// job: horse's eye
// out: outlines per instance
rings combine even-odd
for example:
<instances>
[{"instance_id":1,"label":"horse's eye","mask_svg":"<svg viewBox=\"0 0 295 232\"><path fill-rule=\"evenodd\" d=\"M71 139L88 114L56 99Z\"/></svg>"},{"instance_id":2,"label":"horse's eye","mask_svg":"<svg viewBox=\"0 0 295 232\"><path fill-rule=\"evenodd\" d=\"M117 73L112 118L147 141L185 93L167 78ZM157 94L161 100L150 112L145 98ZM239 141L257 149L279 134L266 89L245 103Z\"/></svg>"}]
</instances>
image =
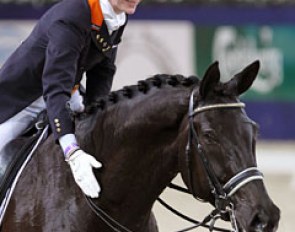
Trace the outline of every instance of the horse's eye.
<instances>
[{"instance_id":1,"label":"horse's eye","mask_svg":"<svg viewBox=\"0 0 295 232\"><path fill-rule=\"evenodd\" d=\"M207 131L203 133L204 142L207 144L211 144L219 142L217 140L217 138L214 132L212 131Z\"/></svg>"}]
</instances>

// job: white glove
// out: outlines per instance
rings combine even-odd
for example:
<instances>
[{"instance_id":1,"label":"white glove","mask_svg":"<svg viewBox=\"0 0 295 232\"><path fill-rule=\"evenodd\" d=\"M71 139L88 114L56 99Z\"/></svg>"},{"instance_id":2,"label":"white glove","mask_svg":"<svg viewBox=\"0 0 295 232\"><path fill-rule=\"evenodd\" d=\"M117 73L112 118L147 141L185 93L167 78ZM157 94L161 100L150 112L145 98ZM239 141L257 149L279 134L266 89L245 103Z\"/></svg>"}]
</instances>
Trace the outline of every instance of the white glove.
<instances>
[{"instance_id":1,"label":"white glove","mask_svg":"<svg viewBox=\"0 0 295 232\"><path fill-rule=\"evenodd\" d=\"M79 90L76 90L72 95L69 101L68 102L70 109L74 112L78 113L82 113L85 109L85 105L83 103L83 98L80 94Z\"/></svg>"},{"instance_id":2,"label":"white glove","mask_svg":"<svg viewBox=\"0 0 295 232\"><path fill-rule=\"evenodd\" d=\"M99 162L92 156L79 149L76 151L66 160L70 166L72 172L74 177L75 181L81 189L85 195L86 195L93 198L97 198L99 195L101 189L93 173L92 167L93 168L99 168L103 165Z\"/></svg>"}]
</instances>

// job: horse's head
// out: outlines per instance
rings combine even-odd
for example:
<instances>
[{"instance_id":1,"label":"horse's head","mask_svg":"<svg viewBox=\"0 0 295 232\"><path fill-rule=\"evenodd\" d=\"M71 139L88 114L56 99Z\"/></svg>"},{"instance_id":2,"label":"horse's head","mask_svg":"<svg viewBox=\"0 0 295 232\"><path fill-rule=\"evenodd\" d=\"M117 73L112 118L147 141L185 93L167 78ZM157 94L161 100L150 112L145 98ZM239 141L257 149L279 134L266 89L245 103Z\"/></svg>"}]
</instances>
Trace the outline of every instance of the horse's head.
<instances>
[{"instance_id":1,"label":"horse's head","mask_svg":"<svg viewBox=\"0 0 295 232\"><path fill-rule=\"evenodd\" d=\"M208 201L217 208L224 212L234 213L236 217L238 226L241 231L262 231L268 232L275 231L278 225L280 214L279 209L273 204L266 191L263 181L262 175L257 168L255 149L257 130L257 126L246 114L244 110L244 104L239 101L238 97L247 90L251 86L257 75L259 68L259 62L256 61L237 74L229 81L225 83L220 83L220 74L217 62L211 65L208 69L198 88L195 88L190 99L189 119L184 121L183 127L185 132L189 131L189 136L187 150L181 172L184 180L195 197ZM225 219L229 214L223 214Z\"/></svg>"}]
</instances>

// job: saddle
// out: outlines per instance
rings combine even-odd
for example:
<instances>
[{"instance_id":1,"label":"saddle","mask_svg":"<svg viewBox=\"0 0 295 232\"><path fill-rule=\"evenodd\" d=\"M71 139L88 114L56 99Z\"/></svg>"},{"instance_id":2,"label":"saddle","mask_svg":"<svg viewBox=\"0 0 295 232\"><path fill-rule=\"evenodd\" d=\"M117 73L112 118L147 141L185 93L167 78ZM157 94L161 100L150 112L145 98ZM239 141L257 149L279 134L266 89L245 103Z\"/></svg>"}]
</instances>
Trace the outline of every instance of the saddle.
<instances>
[{"instance_id":1,"label":"saddle","mask_svg":"<svg viewBox=\"0 0 295 232\"><path fill-rule=\"evenodd\" d=\"M2 217L4 213L6 207L3 205L7 205L13 190L12 186L17 180L16 176L19 176L23 168L22 168L30 158L30 157L36 149L48 136L48 120L46 111L42 111L38 116L36 120L32 122L28 129L20 136L7 144L0 152L0 204L1 202L0 214L1 218L0 223L1 226Z\"/></svg>"}]
</instances>

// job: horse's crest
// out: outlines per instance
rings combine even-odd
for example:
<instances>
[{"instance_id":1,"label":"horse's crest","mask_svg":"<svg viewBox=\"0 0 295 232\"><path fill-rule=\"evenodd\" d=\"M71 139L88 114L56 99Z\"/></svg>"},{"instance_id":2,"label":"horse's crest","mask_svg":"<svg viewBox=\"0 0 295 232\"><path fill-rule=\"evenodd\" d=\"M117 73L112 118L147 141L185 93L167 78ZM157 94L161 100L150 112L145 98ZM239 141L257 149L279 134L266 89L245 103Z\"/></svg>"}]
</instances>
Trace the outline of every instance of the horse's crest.
<instances>
[{"instance_id":1,"label":"horse's crest","mask_svg":"<svg viewBox=\"0 0 295 232\"><path fill-rule=\"evenodd\" d=\"M188 87L193 85L199 83L199 79L195 76L185 77L181 75L176 75L158 74L145 80L138 81L137 85L125 86L123 88L116 91L112 91L108 96L102 97L91 103L86 109L86 113L90 114L97 109L103 110L110 102L111 105L117 103L122 100L126 100L131 99L138 95L140 93L147 94L151 88L156 88L160 89L164 86L170 86L175 87L180 85L183 86Z\"/></svg>"}]
</instances>

